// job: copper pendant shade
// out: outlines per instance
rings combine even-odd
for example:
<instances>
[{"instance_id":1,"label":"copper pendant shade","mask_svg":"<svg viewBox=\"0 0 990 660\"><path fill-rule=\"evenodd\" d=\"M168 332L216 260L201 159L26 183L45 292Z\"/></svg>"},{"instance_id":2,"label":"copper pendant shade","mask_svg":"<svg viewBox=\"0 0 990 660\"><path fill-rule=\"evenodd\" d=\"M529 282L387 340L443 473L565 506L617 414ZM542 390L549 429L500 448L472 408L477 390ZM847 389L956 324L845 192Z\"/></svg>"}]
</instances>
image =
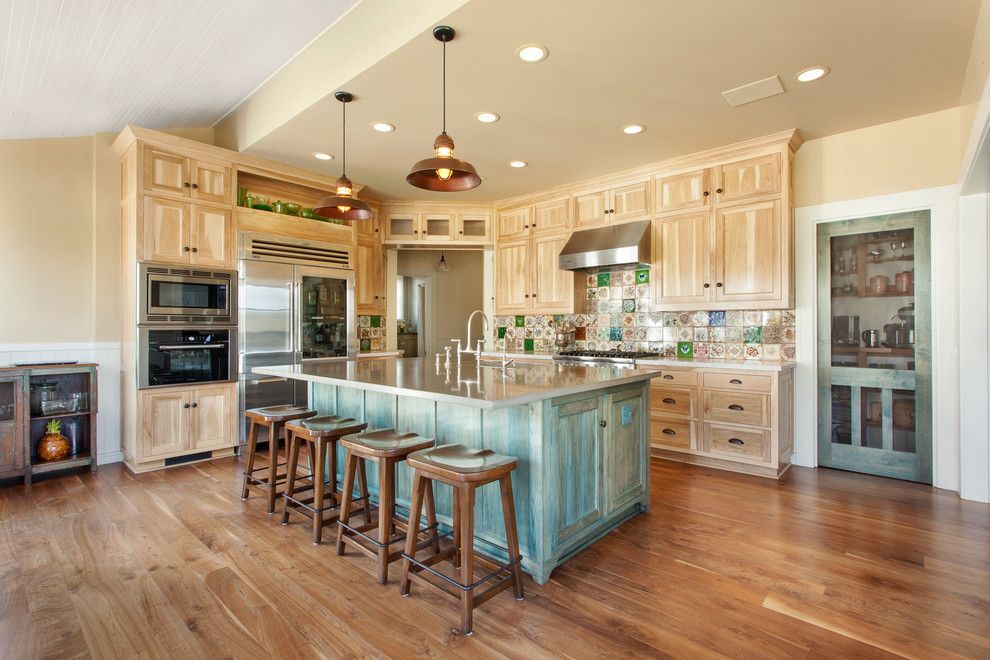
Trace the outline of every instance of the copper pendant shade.
<instances>
[{"instance_id":1,"label":"copper pendant shade","mask_svg":"<svg viewBox=\"0 0 990 660\"><path fill-rule=\"evenodd\" d=\"M335 184L336 194L321 198L314 209L315 214L325 217L343 220L365 220L372 219L373 214L368 204L353 197L353 184L346 175L346 104L354 100L353 94L342 91L335 92L335 98L342 103L343 117L342 121L343 131L342 174Z\"/></svg>"},{"instance_id":2,"label":"copper pendant shade","mask_svg":"<svg viewBox=\"0 0 990 660\"><path fill-rule=\"evenodd\" d=\"M415 164L406 178L407 182L415 187L431 191L450 192L469 190L480 185L481 179L474 167L469 162L454 158L454 141L445 131L446 107L446 60L445 55L446 43L454 39L455 31L450 26L437 26L433 31L434 37L443 44L443 129L434 142L434 156L421 160Z\"/></svg>"}]
</instances>

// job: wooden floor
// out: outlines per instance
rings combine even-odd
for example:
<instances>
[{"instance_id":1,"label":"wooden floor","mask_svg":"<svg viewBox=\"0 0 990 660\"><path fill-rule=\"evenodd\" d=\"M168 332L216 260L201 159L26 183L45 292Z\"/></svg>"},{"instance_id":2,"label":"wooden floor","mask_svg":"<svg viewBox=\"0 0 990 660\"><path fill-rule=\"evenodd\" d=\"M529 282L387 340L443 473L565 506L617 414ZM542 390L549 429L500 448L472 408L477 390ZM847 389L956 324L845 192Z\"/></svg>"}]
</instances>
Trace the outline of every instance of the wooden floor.
<instances>
[{"instance_id":1,"label":"wooden floor","mask_svg":"<svg viewBox=\"0 0 990 660\"><path fill-rule=\"evenodd\" d=\"M312 546L298 516L287 528L265 514L260 496L243 503L238 497L238 461L232 458L133 477L119 466L0 491L0 658L141 657L238 658L444 655L458 657L728 656L765 657L990 656L990 508L918 485L827 470L792 469L780 483L659 461L652 467L653 507L556 570L544 588L527 579L525 603L502 594L477 610L473 638L452 632L458 621L456 605L415 583L410 598L400 598L395 582L380 588L363 556L336 557L331 544Z\"/></svg>"}]
</instances>

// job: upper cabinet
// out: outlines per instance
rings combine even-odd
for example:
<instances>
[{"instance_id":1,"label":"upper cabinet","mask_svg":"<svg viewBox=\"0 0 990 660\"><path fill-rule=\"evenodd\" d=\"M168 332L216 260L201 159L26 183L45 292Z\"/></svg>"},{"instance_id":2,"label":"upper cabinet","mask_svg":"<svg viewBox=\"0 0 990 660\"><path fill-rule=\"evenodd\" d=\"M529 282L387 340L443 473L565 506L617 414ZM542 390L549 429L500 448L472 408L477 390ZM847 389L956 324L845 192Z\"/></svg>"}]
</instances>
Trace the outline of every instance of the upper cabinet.
<instances>
[{"instance_id":1,"label":"upper cabinet","mask_svg":"<svg viewBox=\"0 0 990 660\"><path fill-rule=\"evenodd\" d=\"M577 194L574 198L574 229L585 229L606 224L646 219L651 218L650 193L651 181L646 179L628 184L607 189Z\"/></svg>"},{"instance_id":2,"label":"upper cabinet","mask_svg":"<svg viewBox=\"0 0 990 660\"><path fill-rule=\"evenodd\" d=\"M405 244L425 242L434 243L453 243L483 245L491 243L491 213L485 208L453 208L439 207L435 210L427 207L412 209L399 207L386 209L384 213L384 242L391 244Z\"/></svg>"},{"instance_id":3,"label":"upper cabinet","mask_svg":"<svg viewBox=\"0 0 990 660\"><path fill-rule=\"evenodd\" d=\"M221 204L230 204L232 187L231 168L229 164L194 159L149 146L144 148L142 187L144 193L179 196Z\"/></svg>"},{"instance_id":4,"label":"upper cabinet","mask_svg":"<svg viewBox=\"0 0 990 660\"><path fill-rule=\"evenodd\" d=\"M718 203L728 203L760 196L777 194L781 192L781 169L780 154L773 153L722 165L718 169L718 186L715 191Z\"/></svg>"},{"instance_id":5,"label":"upper cabinet","mask_svg":"<svg viewBox=\"0 0 990 660\"><path fill-rule=\"evenodd\" d=\"M233 267L234 256L233 251L234 235L230 209L217 206L191 204L172 200L146 196L141 224L143 228L139 237L139 253L141 261L147 261L217 267Z\"/></svg>"},{"instance_id":6,"label":"upper cabinet","mask_svg":"<svg viewBox=\"0 0 990 660\"><path fill-rule=\"evenodd\" d=\"M715 300L720 303L740 302L751 303L779 303L784 300L782 288L784 279L782 265L784 247L781 240L782 225L779 203L776 199L718 208L715 217L715 234L714 239L716 259L715 280Z\"/></svg>"},{"instance_id":7,"label":"upper cabinet","mask_svg":"<svg viewBox=\"0 0 990 660\"><path fill-rule=\"evenodd\" d=\"M355 303L356 313L362 315L379 315L385 312L386 299L385 295L384 274L385 266L382 246L376 238L359 237L357 241L354 256L355 284Z\"/></svg>"},{"instance_id":8,"label":"upper cabinet","mask_svg":"<svg viewBox=\"0 0 990 660\"><path fill-rule=\"evenodd\" d=\"M712 198L710 186L711 176L711 169L702 169L688 172L658 177L655 187L656 213L663 213L683 211L708 207L711 203Z\"/></svg>"},{"instance_id":9,"label":"upper cabinet","mask_svg":"<svg viewBox=\"0 0 990 660\"><path fill-rule=\"evenodd\" d=\"M497 235L500 240L512 240L529 236L532 222L532 217L533 209L529 205L521 208L506 210L498 212L497 217Z\"/></svg>"}]
</instances>

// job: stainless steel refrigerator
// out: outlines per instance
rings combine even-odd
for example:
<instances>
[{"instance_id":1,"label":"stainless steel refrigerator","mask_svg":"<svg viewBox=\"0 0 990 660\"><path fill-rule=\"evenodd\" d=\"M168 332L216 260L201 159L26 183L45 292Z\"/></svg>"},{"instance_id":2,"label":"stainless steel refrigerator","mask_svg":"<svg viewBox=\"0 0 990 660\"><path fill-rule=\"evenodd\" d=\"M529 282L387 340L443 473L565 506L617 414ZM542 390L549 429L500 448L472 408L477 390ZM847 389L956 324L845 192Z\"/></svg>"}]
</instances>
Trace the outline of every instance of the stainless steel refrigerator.
<instances>
[{"instance_id":1,"label":"stainless steel refrigerator","mask_svg":"<svg viewBox=\"0 0 990 660\"><path fill-rule=\"evenodd\" d=\"M353 271L342 267L349 263L346 248L313 242L246 234L242 236L239 255L239 401L242 420L244 409L270 405L286 404L307 405L307 383L250 373L254 366L297 364L312 361L354 359L356 351L356 322ZM242 421L240 439L246 442L246 427Z\"/></svg>"}]
</instances>

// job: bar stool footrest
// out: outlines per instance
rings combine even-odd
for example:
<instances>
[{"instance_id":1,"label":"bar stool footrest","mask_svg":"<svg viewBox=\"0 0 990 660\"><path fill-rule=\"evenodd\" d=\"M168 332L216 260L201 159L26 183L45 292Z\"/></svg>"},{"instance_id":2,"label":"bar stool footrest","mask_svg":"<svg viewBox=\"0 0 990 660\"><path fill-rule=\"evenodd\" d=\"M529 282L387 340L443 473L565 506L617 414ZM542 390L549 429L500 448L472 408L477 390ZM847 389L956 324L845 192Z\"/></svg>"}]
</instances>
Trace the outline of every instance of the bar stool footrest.
<instances>
[{"instance_id":1,"label":"bar stool footrest","mask_svg":"<svg viewBox=\"0 0 990 660\"><path fill-rule=\"evenodd\" d=\"M478 579L470 585L465 585L435 569L431 566L442 561L442 555L454 548L450 548L447 550L428 558L429 564L419 560L403 552L402 558L408 560L420 569L440 578L449 584L464 592L472 590L489 580L504 572L508 574L510 583L512 578L511 568L521 562L521 556L514 560L504 564L497 564L496 568ZM476 600L489 591L487 590L474 599ZM412 575L420 571L413 571Z\"/></svg>"}]
</instances>

